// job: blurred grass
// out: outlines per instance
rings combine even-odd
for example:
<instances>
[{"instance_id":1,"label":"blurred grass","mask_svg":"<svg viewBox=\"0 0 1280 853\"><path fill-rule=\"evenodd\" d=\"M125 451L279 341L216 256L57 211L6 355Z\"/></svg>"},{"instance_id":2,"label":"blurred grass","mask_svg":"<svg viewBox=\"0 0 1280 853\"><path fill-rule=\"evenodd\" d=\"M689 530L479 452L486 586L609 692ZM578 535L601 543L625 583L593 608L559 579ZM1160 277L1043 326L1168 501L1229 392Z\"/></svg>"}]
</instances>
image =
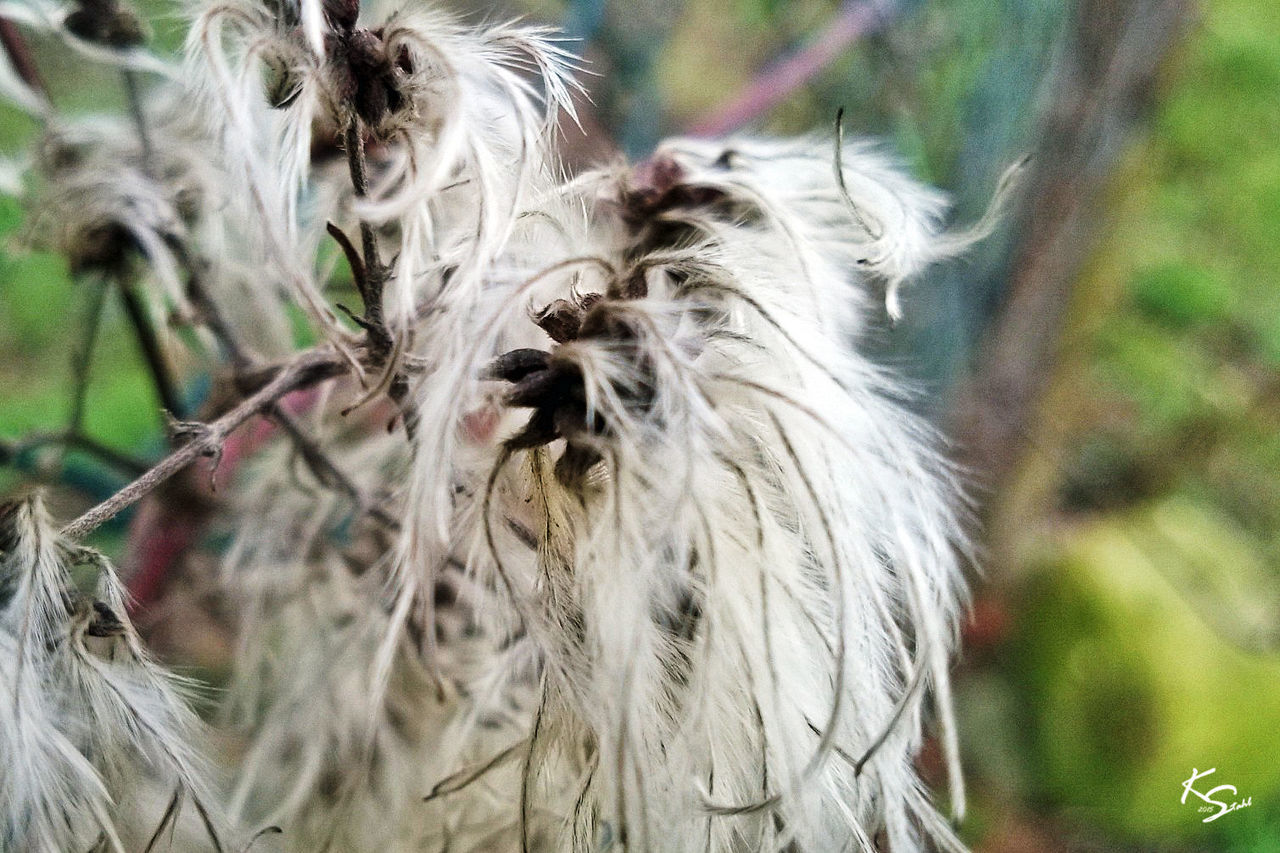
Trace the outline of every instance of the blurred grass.
<instances>
[{"instance_id":1,"label":"blurred grass","mask_svg":"<svg viewBox=\"0 0 1280 853\"><path fill-rule=\"evenodd\" d=\"M1260 565L1256 555L1229 528L1216 529L1197 506L1174 502L1107 519L1074 536L1069 546L1042 563L1018 608L1021 626L1011 654L1017 663L1013 679L1036 719L1030 740L1037 762L1029 795L1053 804L1073 822L1104 826L1129 840L1196 840L1229 834L1230 822L1259 823L1280 804L1280 730L1275 709L1280 707L1280 659L1242 649L1237 624L1217 624L1216 608L1249 601ZM1219 768L1209 787L1229 782L1254 800L1253 808L1206 828L1180 800L1180 785L1193 768ZM1189 589L1172 573L1230 562L1230 571L1245 584L1243 597ZM1179 537L1163 525L1171 521L1195 525L1193 538ZM1261 616L1274 625L1273 605Z\"/></svg>"},{"instance_id":2,"label":"blurred grass","mask_svg":"<svg viewBox=\"0 0 1280 853\"><path fill-rule=\"evenodd\" d=\"M1280 415L1280 69L1280 5L1268 0L1212 0L1161 86L1150 134L1131 152L1117 178L1103 229L1107 236L1078 290L1060 365L1022 481L997 514L993 533L1023 580L1013 583L1014 641L999 654L996 702L1008 704L1021 730L993 749L1016 755L1020 808L1046 815L1084 834L1167 848L1258 853L1280 850ZM1212 785L1233 783L1254 805L1206 826L1178 797L1191 769L1218 767ZM993 814L1009 806L987 802Z\"/></svg>"},{"instance_id":3,"label":"blurred grass","mask_svg":"<svg viewBox=\"0 0 1280 853\"><path fill-rule=\"evenodd\" d=\"M0 389L0 440L18 440L31 433L63 429L71 409L72 352L86 332L88 289L97 283L73 281L62 257L31 248L31 225L25 222L21 200L0 196ZM115 293L109 294L93 362L87 397L85 431L109 446L143 455L156 453L162 445L162 419L153 387ZM126 104L119 73L85 59L54 38L27 32L28 42L55 104L66 115L121 115ZM169 0L139 0L135 4L151 23L153 49L173 55L180 48L186 30L177 6ZM0 103L0 153L10 157L23 156L40 131L37 123L20 111ZM114 471L100 470L88 456L73 454L68 458L79 471L76 479L103 487L120 479ZM22 480L11 468L0 468L0 492L11 490ZM41 471L41 478L58 480L57 471Z\"/></svg>"},{"instance_id":4,"label":"blurred grass","mask_svg":"<svg viewBox=\"0 0 1280 853\"><path fill-rule=\"evenodd\" d=\"M1204 504L1221 507L1251 534L1270 543L1269 563L1280 563L1275 531L1280 530L1280 488L1273 484L1280 452L1280 147L1280 5L1260 0L1219 0L1206 6L1204 25L1191 41L1160 106L1150 138L1133 156L1116 193L1117 203L1107 247L1080 291L1083 301L1066 359L1083 372L1067 389L1084 407L1075 438L1106 436L1158 491L1185 491Z\"/></svg>"}]
</instances>

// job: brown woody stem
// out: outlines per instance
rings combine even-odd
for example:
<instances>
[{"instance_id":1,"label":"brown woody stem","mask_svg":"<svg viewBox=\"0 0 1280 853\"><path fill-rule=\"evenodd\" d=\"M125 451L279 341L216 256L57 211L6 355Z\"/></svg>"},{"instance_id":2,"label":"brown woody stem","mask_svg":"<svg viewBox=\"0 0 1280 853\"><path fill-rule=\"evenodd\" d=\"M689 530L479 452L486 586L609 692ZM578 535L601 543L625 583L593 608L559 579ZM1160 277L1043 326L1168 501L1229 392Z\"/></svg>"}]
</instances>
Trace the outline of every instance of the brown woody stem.
<instances>
[{"instance_id":1,"label":"brown woody stem","mask_svg":"<svg viewBox=\"0 0 1280 853\"><path fill-rule=\"evenodd\" d=\"M134 332L137 343L149 370L158 397L163 407L175 417L183 417L185 408L179 396L177 382L173 375L159 338L152 324L146 308L134 284L122 276L119 281L119 290L123 306Z\"/></svg>"},{"instance_id":2,"label":"brown woody stem","mask_svg":"<svg viewBox=\"0 0 1280 853\"><path fill-rule=\"evenodd\" d=\"M8 19L0 18L0 43L19 77L33 90L47 96L48 90L35 62L31 52L17 25Z\"/></svg>"},{"instance_id":3,"label":"brown woody stem","mask_svg":"<svg viewBox=\"0 0 1280 853\"><path fill-rule=\"evenodd\" d=\"M362 268L353 270L364 306L364 315L375 360L384 360L389 356L392 346L391 338L386 328L383 312L383 292L387 276L387 269L382 263L376 232L371 223L361 219L359 226L361 235L363 258ZM354 113L344 132L344 141L353 189L358 198L367 197L369 189L366 157L361 120ZM344 244L344 252L350 253Z\"/></svg>"},{"instance_id":4,"label":"brown woody stem","mask_svg":"<svg viewBox=\"0 0 1280 853\"><path fill-rule=\"evenodd\" d=\"M141 499L201 456L215 455L232 432L255 416L269 409L285 395L341 374L349 366L328 348L324 347L309 351L278 370L271 380L228 412L209 424L188 442L168 455L157 464L111 497L86 512L63 528L61 534L72 539L82 538L126 508Z\"/></svg>"}]
</instances>

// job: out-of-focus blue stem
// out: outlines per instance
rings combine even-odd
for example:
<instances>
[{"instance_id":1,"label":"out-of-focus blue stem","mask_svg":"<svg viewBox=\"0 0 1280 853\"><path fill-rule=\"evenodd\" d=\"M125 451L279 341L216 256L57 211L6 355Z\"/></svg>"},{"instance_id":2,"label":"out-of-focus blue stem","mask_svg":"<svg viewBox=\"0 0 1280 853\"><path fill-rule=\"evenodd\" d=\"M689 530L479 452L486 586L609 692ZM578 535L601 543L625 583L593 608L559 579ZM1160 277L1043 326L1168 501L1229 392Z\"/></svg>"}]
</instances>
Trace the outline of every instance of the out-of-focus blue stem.
<instances>
[{"instance_id":1,"label":"out-of-focus blue stem","mask_svg":"<svg viewBox=\"0 0 1280 853\"><path fill-rule=\"evenodd\" d=\"M605 114L601 117L616 128L618 145L630 156L641 157L653 149L664 134L662 103L656 67L671 32L681 18L683 0L668 0L640 11L620 3L611 8L602 0L569 0L563 26L568 36L588 41L608 56L609 78L597 81L597 103Z\"/></svg>"},{"instance_id":2,"label":"out-of-focus blue stem","mask_svg":"<svg viewBox=\"0 0 1280 853\"><path fill-rule=\"evenodd\" d=\"M1034 145L1040 100L1050 79L1071 8L1058 0L999 0L1000 31L961 108L961 144L947 184L955 203L953 221L960 227L981 217L1003 170L1030 152ZM1005 212L1008 223L956 261L928 274L925 282L905 294L904 318L891 337L888 356L900 363L926 392L921 398L935 415L950 406L950 392L971 367L979 341L1002 300L1017 235L1010 210Z\"/></svg>"},{"instance_id":3,"label":"out-of-focus blue stem","mask_svg":"<svg viewBox=\"0 0 1280 853\"><path fill-rule=\"evenodd\" d=\"M585 41L594 38L602 25L604 20L606 4L605 0L571 0L567 5L563 28L566 37Z\"/></svg>"}]
</instances>

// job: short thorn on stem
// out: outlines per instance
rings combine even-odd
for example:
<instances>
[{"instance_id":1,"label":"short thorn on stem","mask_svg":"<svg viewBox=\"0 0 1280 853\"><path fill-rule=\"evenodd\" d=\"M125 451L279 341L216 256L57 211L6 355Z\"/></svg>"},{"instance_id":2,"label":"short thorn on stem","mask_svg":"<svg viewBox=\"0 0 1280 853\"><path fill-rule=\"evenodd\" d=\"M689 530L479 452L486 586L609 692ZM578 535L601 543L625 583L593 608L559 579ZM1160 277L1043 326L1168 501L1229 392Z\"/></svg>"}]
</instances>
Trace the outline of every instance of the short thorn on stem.
<instances>
[{"instance_id":1,"label":"short thorn on stem","mask_svg":"<svg viewBox=\"0 0 1280 853\"><path fill-rule=\"evenodd\" d=\"M368 283L363 261L358 251L346 233L333 222L326 222L326 229L332 238L337 242L350 266L357 289L364 300L368 291Z\"/></svg>"}]
</instances>

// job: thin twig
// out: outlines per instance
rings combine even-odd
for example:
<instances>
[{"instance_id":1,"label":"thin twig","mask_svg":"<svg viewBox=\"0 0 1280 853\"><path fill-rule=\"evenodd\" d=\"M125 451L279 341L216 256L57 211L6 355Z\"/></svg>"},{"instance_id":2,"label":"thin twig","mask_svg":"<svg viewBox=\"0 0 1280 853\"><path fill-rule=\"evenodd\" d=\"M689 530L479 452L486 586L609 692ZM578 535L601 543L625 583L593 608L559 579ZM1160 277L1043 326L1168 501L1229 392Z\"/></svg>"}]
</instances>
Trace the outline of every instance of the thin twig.
<instances>
[{"instance_id":1,"label":"thin twig","mask_svg":"<svg viewBox=\"0 0 1280 853\"><path fill-rule=\"evenodd\" d=\"M414 439L417 416L408 400L410 389L408 381L399 367L395 341L387 328L383 311L383 293L390 269L382 262L376 232L371 222L361 219L359 225L362 240L363 264L351 264L364 305L364 315L358 324L365 329L369 344L370 362L373 367L387 366L388 373L379 384L399 409L401 421L410 440ZM366 155L361 120L354 110L343 135L353 189L357 198L367 197L369 189ZM330 231L351 260L354 253L349 248L350 242L334 227Z\"/></svg>"},{"instance_id":2,"label":"thin twig","mask_svg":"<svg viewBox=\"0 0 1280 853\"><path fill-rule=\"evenodd\" d=\"M139 136L139 140L142 151L144 170L149 176L154 177L152 170L154 158L154 147L141 96L140 86L136 72L125 67L121 72L129 110L132 119Z\"/></svg>"},{"instance_id":3,"label":"thin twig","mask_svg":"<svg viewBox=\"0 0 1280 853\"><path fill-rule=\"evenodd\" d=\"M0 18L0 43L19 77L33 90L47 97L48 89L40 73L31 51L16 24L8 19Z\"/></svg>"},{"instance_id":4,"label":"thin twig","mask_svg":"<svg viewBox=\"0 0 1280 853\"><path fill-rule=\"evenodd\" d=\"M190 441L168 455L152 468L111 497L91 509L64 527L61 535L74 539L82 538L127 507L141 499L201 456L215 455L228 436L242 424L269 408L287 394L341 374L348 368L348 364L340 358L327 346L306 352L279 370L273 379L230 411L197 432Z\"/></svg>"},{"instance_id":5,"label":"thin twig","mask_svg":"<svg viewBox=\"0 0 1280 853\"><path fill-rule=\"evenodd\" d=\"M363 299L368 287L366 279L364 264L359 252L344 231L333 222L326 222L326 230L338 244L346 258L351 269L357 289Z\"/></svg>"},{"instance_id":6,"label":"thin twig","mask_svg":"<svg viewBox=\"0 0 1280 853\"><path fill-rule=\"evenodd\" d=\"M375 506L347 475L328 457L318 443L309 437L293 417L276 402L269 407L268 414L281 428L294 444L304 461L322 484L336 488L355 502L360 511L367 512L378 521L388 527L397 527L397 522L383 510ZM225 349L239 380L255 367L254 361L237 339L216 305L204 290L197 261L192 260L184 247L178 256L188 272L188 297L214 335Z\"/></svg>"},{"instance_id":7,"label":"thin twig","mask_svg":"<svg viewBox=\"0 0 1280 853\"><path fill-rule=\"evenodd\" d=\"M377 506L341 468L329 458L318 443L310 437L290 414L277 404L271 404L268 413L270 418L277 423L294 444L304 462L322 484L340 491L355 503L359 511L366 513L387 528L398 528L398 522L384 510Z\"/></svg>"},{"instance_id":8,"label":"thin twig","mask_svg":"<svg viewBox=\"0 0 1280 853\"><path fill-rule=\"evenodd\" d=\"M246 372L253 367L253 360L247 348L240 342L232 328L204 286L206 262L197 255L193 254L182 239L172 236L166 243L180 266L186 274L186 292L187 298L203 323L223 347L236 373Z\"/></svg>"},{"instance_id":9,"label":"thin twig","mask_svg":"<svg viewBox=\"0 0 1280 853\"><path fill-rule=\"evenodd\" d=\"M363 275L357 275L356 280L364 305L364 316L373 346L375 356L384 358L390 353L392 341L385 327L382 302L383 290L387 276L387 269L382 262L376 233L371 223L361 218L359 225L361 235L363 258ZM354 113L344 132L344 142L353 189L357 198L367 197L369 189L366 156L361 121ZM359 272L353 266L353 273Z\"/></svg>"},{"instance_id":10,"label":"thin twig","mask_svg":"<svg viewBox=\"0 0 1280 853\"><path fill-rule=\"evenodd\" d=\"M171 235L166 237L166 244L186 276L186 288L188 300L199 313L201 320L219 341L237 371L248 367L250 360L217 306L203 286L205 263L190 251L185 241L179 237ZM154 179L156 175L154 146L150 127L143 104L137 74L130 69L123 69L122 77L132 119L139 136L144 173ZM179 414L171 409L172 414Z\"/></svg>"},{"instance_id":11,"label":"thin twig","mask_svg":"<svg viewBox=\"0 0 1280 853\"><path fill-rule=\"evenodd\" d=\"M134 331L135 337L148 368L157 394L163 407L177 418L185 415L185 408L177 392L177 385L145 307L133 283L121 278L118 283L123 306Z\"/></svg>"},{"instance_id":12,"label":"thin twig","mask_svg":"<svg viewBox=\"0 0 1280 853\"><path fill-rule=\"evenodd\" d=\"M175 417L181 418L187 413L178 391L178 383L170 369L158 336L132 282L122 278L119 283L124 306L149 369L158 395L165 410ZM140 85L136 72L126 68L120 72L130 115L139 139L143 173L151 178L155 179L154 146L142 99Z\"/></svg>"},{"instance_id":13,"label":"thin twig","mask_svg":"<svg viewBox=\"0 0 1280 853\"><path fill-rule=\"evenodd\" d=\"M82 451L91 455L127 474L134 476L140 475L148 469L149 463L108 446L77 430L69 430L59 432L31 434L16 442L0 442L0 462L7 463L27 452L44 446L57 445Z\"/></svg>"},{"instance_id":14,"label":"thin twig","mask_svg":"<svg viewBox=\"0 0 1280 853\"><path fill-rule=\"evenodd\" d=\"M240 370L249 366L248 356L218 308L203 286L204 262L189 250L185 240L175 235L168 235L164 241L187 277L186 286L188 300L199 313L201 319L222 345L236 370ZM140 86L136 72L130 69L122 69L122 78L132 120L138 133L142 156L143 172L152 178L156 179L155 154L150 125L142 102ZM177 411L170 409L171 413L177 415Z\"/></svg>"},{"instance_id":15,"label":"thin twig","mask_svg":"<svg viewBox=\"0 0 1280 853\"><path fill-rule=\"evenodd\" d=\"M368 513L380 523L389 527L397 527L397 522L383 510L375 506L347 475L328 457L318 443L309 437L293 417L277 403L273 403L267 412L294 444L304 461L322 484L336 488L355 502L360 511ZM216 304L204 289L199 260L191 256L184 244L177 242L174 252L188 274L188 297L207 326L223 347L232 363L238 381L243 380L256 367L254 360L237 338Z\"/></svg>"},{"instance_id":16,"label":"thin twig","mask_svg":"<svg viewBox=\"0 0 1280 853\"><path fill-rule=\"evenodd\" d=\"M149 462L113 448L79 431L66 433L64 440L67 446L95 456L126 474L137 476L146 471Z\"/></svg>"},{"instance_id":17,"label":"thin twig","mask_svg":"<svg viewBox=\"0 0 1280 853\"><path fill-rule=\"evenodd\" d=\"M83 338L73 357L73 399L67 430L70 435L79 434L83 424L88 383L93 353L100 328L108 285L106 281L94 281L93 290L88 308L87 322Z\"/></svg>"}]
</instances>

